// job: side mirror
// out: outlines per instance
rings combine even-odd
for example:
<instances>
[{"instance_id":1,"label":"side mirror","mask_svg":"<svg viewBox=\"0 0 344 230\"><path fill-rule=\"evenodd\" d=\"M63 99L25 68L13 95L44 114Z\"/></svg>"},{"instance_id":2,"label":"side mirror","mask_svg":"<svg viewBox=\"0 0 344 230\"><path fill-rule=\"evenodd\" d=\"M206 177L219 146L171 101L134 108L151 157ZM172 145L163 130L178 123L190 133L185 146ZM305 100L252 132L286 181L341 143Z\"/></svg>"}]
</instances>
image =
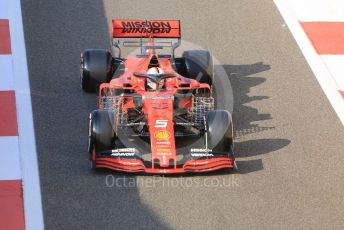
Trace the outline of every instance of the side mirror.
<instances>
[{"instance_id":1,"label":"side mirror","mask_svg":"<svg viewBox=\"0 0 344 230\"><path fill-rule=\"evenodd\" d=\"M118 56L119 56L120 59L121 57L121 53L120 42L121 41L118 40L114 41L114 42L113 46L117 48L118 48L119 52Z\"/></svg>"},{"instance_id":2,"label":"side mirror","mask_svg":"<svg viewBox=\"0 0 344 230\"><path fill-rule=\"evenodd\" d=\"M179 47L181 44L181 39L179 38L177 42L173 44L171 48L172 52L172 56L174 59L175 55L175 49Z\"/></svg>"}]
</instances>

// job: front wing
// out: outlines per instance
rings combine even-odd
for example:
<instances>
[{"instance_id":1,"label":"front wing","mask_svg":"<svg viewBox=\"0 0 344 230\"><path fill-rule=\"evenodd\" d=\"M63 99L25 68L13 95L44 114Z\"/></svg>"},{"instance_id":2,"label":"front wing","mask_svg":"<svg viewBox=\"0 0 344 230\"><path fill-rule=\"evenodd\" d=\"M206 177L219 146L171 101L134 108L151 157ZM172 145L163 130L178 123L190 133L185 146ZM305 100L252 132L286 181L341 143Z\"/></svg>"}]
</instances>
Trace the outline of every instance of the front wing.
<instances>
[{"instance_id":1,"label":"front wing","mask_svg":"<svg viewBox=\"0 0 344 230\"><path fill-rule=\"evenodd\" d=\"M168 174L178 173L193 172L202 172L213 171L228 168L228 169L235 168L235 161L234 157L232 153L224 154L219 154L213 153L203 157L203 156L194 157L191 153L187 155L184 155L183 160L173 162L167 167L163 168L153 162L144 160L140 154L135 154L131 156L115 156L113 153L114 150L99 152L98 153L93 149L92 155L92 159L95 163L95 168L106 168L118 171L129 172L143 172L147 173Z\"/></svg>"}]
</instances>

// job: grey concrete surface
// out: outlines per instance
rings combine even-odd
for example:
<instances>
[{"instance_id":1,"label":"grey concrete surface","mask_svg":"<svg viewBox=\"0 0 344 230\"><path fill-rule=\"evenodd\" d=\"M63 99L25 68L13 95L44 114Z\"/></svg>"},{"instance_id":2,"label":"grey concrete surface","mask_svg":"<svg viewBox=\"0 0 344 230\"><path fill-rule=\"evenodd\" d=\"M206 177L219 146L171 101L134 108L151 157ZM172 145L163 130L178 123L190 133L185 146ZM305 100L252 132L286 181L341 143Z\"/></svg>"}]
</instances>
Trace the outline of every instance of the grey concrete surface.
<instances>
[{"instance_id":1,"label":"grey concrete surface","mask_svg":"<svg viewBox=\"0 0 344 230\"><path fill-rule=\"evenodd\" d=\"M98 0L22 0L23 13L39 164L46 229L299 229L342 229L344 225L344 206L343 195L344 185L343 150L344 130L292 37L275 6L271 0L168 1ZM161 178L141 175L137 176L108 172L94 173L90 168L87 152L87 127L88 113L96 107L95 96L83 93L79 87L79 54L85 48L108 48L110 43L109 26L112 18L182 19L182 38L211 50L213 55L221 62L231 81L234 97L234 120L237 139L235 149L238 159L239 170L234 173L217 173L182 177L178 176ZM129 182L136 182L138 186L129 186Z\"/></svg>"}]
</instances>

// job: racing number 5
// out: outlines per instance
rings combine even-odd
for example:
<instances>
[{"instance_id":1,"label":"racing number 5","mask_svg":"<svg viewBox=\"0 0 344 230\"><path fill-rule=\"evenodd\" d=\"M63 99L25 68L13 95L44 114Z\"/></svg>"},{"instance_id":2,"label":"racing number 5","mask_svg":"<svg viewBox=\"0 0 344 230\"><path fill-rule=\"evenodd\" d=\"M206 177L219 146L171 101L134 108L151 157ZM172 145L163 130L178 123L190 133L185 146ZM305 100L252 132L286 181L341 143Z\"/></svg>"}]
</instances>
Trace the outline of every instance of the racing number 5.
<instances>
[{"instance_id":1,"label":"racing number 5","mask_svg":"<svg viewBox=\"0 0 344 230\"><path fill-rule=\"evenodd\" d=\"M166 128L168 123L168 120L156 120L155 127L156 128Z\"/></svg>"}]
</instances>

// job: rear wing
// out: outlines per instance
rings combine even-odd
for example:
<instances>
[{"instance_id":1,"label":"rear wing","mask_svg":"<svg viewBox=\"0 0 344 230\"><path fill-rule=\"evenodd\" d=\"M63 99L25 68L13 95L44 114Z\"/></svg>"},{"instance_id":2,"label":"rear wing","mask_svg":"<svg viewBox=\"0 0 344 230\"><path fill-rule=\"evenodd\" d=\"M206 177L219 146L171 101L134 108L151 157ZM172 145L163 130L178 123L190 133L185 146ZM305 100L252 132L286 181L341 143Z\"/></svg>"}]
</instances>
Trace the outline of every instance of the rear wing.
<instances>
[{"instance_id":1,"label":"rear wing","mask_svg":"<svg viewBox=\"0 0 344 230\"><path fill-rule=\"evenodd\" d=\"M181 39L180 20L112 20L112 32L113 38L147 38L151 37L156 38L176 38Z\"/></svg>"}]
</instances>

